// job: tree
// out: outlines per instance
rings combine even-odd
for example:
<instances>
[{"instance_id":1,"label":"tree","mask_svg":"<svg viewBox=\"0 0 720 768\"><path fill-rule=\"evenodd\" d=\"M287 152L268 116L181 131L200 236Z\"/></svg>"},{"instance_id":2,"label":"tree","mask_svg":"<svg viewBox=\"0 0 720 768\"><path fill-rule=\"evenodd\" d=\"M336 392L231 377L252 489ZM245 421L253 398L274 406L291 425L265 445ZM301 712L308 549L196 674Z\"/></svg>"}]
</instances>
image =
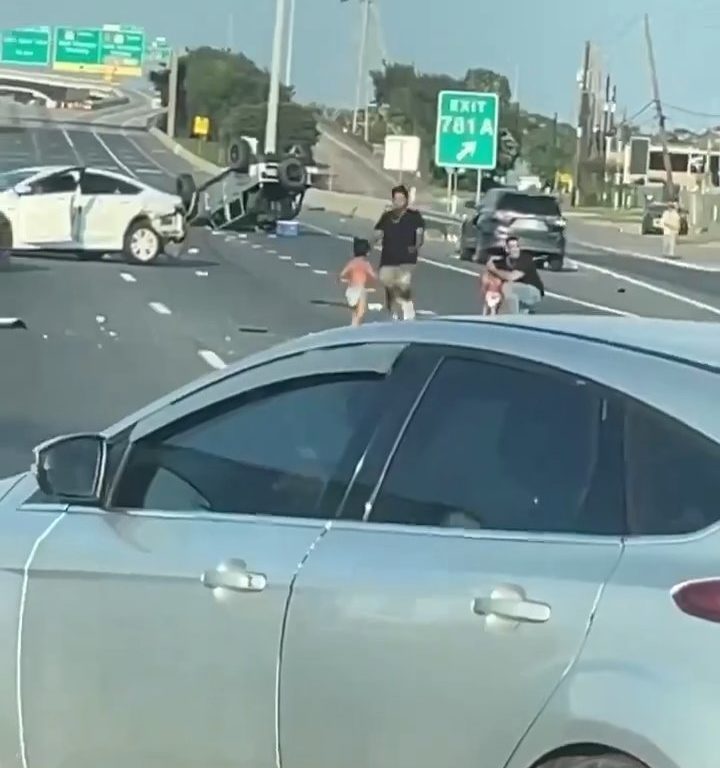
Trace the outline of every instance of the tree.
<instances>
[{"instance_id":1,"label":"tree","mask_svg":"<svg viewBox=\"0 0 720 768\"><path fill-rule=\"evenodd\" d=\"M248 135L262 141L264 137L269 89L269 74L244 55L208 47L192 50L180 58L178 72L178 111L176 123L179 131L189 136L194 115L209 116L211 127L211 139L225 141L235 135ZM280 145L292 142L314 145L318 137L314 110L292 102L294 94L292 88L281 86L278 133ZM163 103L167 103L169 72L151 72L150 77L160 91Z\"/></svg>"},{"instance_id":2,"label":"tree","mask_svg":"<svg viewBox=\"0 0 720 768\"><path fill-rule=\"evenodd\" d=\"M492 70L481 68L469 68L461 79L449 75L419 73L413 66L395 63L386 66L384 70L371 72L377 104L384 123L382 128L385 132L406 133L419 136L422 143L424 164L436 178L444 177L444 171L433 168L437 102L438 93L442 90L467 90L496 93L499 98L499 146L497 171L502 174L512 168L519 153L539 173L552 176L552 166L565 167L569 151L571 158L573 149L568 146L575 134L571 126L559 124L554 135L549 125L553 122L549 118L524 112L517 102L513 102L510 85L507 77ZM475 183L475 174L466 174L468 186ZM385 135L380 128L376 128L375 135Z\"/></svg>"}]
</instances>

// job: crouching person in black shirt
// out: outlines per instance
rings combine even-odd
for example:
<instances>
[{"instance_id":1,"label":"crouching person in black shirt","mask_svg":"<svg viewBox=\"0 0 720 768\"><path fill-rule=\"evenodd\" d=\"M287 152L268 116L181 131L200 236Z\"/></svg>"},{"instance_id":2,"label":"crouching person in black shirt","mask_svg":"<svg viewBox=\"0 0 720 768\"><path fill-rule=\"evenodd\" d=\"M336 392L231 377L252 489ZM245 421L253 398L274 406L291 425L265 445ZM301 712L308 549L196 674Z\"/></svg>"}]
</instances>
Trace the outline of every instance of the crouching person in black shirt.
<instances>
[{"instance_id":1,"label":"crouching person in black shirt","mask_svg":"<svg viewBox=\"0 0 720 768\"><path fill-rule=\"evenodd\" d=\"M423 246L425 225L422 215L416 210L408 208L409 198L408 191L403 185L392 188L392 209L383 213L375 226L375 242L382 240L382 249L380 261L379 278L385 289L387 311L397 320L395 305L401 307L403 319L410 320L416 318L412 292L412 275L418 260L419 249Z\"/></svg>"},{"instance_id":2,"label":"crouching person in black shirt","mask_svg":"<svg viewBox=\"0 0 720 768\"><path fill-rule=\"evenodd\" d=\"M514 236L509 236L506 242L506 255L498 259L488 260L487 271L503 281L503 300L500 310L502 314L517 314L523 309L531 309L541 302L544 295L544 285L539 275L532 255L526 252L521 252L518 239Z\"/></svg>"}]
</instances>

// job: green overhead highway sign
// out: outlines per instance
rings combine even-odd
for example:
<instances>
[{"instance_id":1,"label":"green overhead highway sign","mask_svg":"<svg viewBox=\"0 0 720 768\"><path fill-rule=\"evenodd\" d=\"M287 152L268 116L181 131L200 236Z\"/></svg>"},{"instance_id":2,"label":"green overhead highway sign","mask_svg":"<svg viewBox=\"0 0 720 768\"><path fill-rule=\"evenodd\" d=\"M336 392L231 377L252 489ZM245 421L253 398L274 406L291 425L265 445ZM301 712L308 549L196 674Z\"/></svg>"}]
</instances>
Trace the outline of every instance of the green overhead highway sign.
<instances>
[{"instance_id":1,"label":"green overhead highway sign","mask_svg":"<svg viewBox=\"0 0 720 768\"><path fill-rule=\"evenodd\" d=\"M435 164L440 167L462 169L494 169L497 162L497 147L499 112L499 100L497 94L465 91L441 91L438 95L435 152Z\"/></svg>"},{"instance_id":2,"label":"green overhead highway sign","mask_svg":"<svg viewBox=\"0 0 720 768\"><path fill-rule=\"evenodd\" d=\"M50 27L27 27L4 30L0 30L0 63L7 64L32 65L46 66L50 59L52 32Z\"/></svg>"},{"instance_id":3,"label":"green overhead highway sign","mask_svg":"<svg viewBox=\"0 0 720 768\"><path fill-rule=\"evenodd\" d=\"M141 28L107 25L102 28L88 28L60 27L56 29L53 53L53 65L54 69L104 73L111 69L120 75L135 76L141 75L145 52L145 33Z\"/></svg>"}]
</instances>

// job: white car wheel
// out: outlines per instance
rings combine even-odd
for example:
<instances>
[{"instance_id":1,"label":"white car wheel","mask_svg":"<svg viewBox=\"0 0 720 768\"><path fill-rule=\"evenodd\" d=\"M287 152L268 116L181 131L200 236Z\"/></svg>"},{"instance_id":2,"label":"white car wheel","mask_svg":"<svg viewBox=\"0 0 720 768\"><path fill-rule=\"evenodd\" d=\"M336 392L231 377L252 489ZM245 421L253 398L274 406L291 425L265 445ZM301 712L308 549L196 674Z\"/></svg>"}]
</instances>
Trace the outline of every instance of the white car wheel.
<instances>
[{"instance_id":1,"label":"white car wheel","mask_svg":"<svg viewBox=\"0 0 720 768\"><path fill-rule=\"evenodd\" d=\"M138 222L132 226L127 233L125 251L126 257L131 261L138 263L147 264L152 262L158 257L162 250L162 242L160 237L152 228L149 223L143 222Z\"/></svg>"}]
</instances>

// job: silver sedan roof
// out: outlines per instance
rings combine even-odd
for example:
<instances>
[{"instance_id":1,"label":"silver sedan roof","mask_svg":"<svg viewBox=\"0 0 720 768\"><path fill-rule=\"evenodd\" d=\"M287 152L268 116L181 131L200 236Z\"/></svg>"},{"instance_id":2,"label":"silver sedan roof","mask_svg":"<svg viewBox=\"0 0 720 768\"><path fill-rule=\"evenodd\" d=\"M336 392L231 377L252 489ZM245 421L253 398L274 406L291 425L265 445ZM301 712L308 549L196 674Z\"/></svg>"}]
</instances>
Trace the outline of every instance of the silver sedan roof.
<instances>
[{"instance_id":1,"label":"silver sedan roof","mask_svg":"<svg viewBox=\"0 0 720 768\"><path fill-rule=\"evenodd\" d=\"M350 344L377 343L421 343L486 350L548 365L618 391L667 413L720 442L720 409L716 405L720 382L720 323L598 316L547 315L543 316L511 316L491 318L451 317L411 322L371 323L359 328L343 327L304 336L250 356L223 370L210 374L155 402L108 430L107 434L115 433L162 408L249 368L280 358L319 348Z\"/></svg>"}]
</instances>

